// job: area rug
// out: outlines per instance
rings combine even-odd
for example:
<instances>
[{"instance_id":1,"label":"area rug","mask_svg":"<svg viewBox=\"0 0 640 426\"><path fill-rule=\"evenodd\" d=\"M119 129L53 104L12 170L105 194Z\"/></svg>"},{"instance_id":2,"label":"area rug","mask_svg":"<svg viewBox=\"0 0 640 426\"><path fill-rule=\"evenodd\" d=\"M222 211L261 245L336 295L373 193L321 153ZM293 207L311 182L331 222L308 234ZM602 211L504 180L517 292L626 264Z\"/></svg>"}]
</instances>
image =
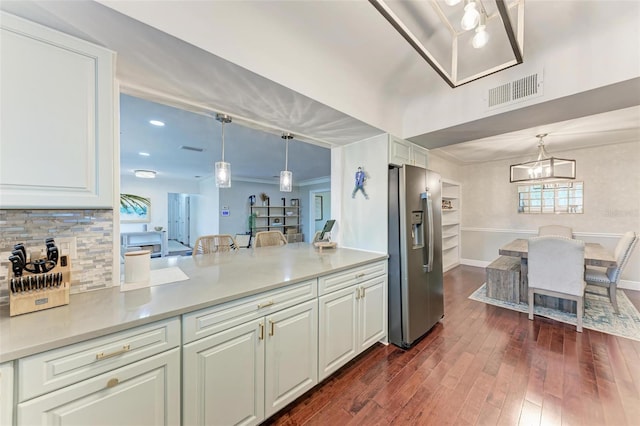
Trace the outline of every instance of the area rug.
<instances>
[{"instance_id":1,"label":"area rug","mask_svg":"<svg viewBox=\"0 0 640 426\"><path fill-rule=\"evenodd\" d=\"M615 314L607 296L605 288L588 286L585 298L585 312L583 318L583 327L605 333L640 341L640 314L622 291L618 290L617 295L619 314ZM486 283L468 297L473 300L521 312L528 313L528 304L508 302L491 298L486 295ZM577 319L575 314L567 313L535 305L535 314L561 322L569 324L576 325ZM599 296L591 293L601 294Z\"/></svg>"}]
</instances>

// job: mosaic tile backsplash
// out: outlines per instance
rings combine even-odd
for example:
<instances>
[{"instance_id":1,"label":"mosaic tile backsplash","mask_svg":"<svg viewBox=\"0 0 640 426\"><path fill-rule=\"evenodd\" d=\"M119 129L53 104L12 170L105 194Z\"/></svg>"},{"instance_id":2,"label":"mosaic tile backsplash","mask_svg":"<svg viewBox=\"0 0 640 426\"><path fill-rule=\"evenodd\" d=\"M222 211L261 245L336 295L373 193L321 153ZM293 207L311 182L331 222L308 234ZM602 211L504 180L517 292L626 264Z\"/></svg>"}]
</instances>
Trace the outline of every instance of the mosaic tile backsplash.
<instances>
[{"instance_id":1,"label":"mosaic tile backsplash","mask_svg":"<svg viewBox=\"0 0 640 426\"><path fill-rule=\"evenodd\" d=\"M77 257L71 258L71 293L77 293L111 286L113 270L113 210L0 210L0 304L8 303L8 286L9 264L8 259L15 244L24 243L28 251L44 249L44 240L49 237L58 238L76 237Z\"/></svg>"}]
</instances>

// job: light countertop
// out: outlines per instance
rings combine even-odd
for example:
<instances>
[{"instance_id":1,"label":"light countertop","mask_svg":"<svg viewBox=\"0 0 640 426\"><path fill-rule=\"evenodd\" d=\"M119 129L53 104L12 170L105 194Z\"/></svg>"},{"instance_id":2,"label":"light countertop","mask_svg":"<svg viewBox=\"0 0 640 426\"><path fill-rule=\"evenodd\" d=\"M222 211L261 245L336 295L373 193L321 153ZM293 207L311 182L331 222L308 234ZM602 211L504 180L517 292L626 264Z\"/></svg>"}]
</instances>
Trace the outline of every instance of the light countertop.
<instances>
[{"instance_id":1,"label":"light countertop","mask_svg":"<svg viewBox=\"0 0 640 426\"><path fill-rule=\"evenodd\" d=\"M297 243L279 247L267 247L220 254L151 259L152 270L177 266L188 276L189 280L124 292L117 287L71 295L69 305L9 318L9 305L0 307L0 362L12 360L145 324L252 295L387 258L386 254L339 248L320 252L308 243Z\"/></svg>"}]
</instances>

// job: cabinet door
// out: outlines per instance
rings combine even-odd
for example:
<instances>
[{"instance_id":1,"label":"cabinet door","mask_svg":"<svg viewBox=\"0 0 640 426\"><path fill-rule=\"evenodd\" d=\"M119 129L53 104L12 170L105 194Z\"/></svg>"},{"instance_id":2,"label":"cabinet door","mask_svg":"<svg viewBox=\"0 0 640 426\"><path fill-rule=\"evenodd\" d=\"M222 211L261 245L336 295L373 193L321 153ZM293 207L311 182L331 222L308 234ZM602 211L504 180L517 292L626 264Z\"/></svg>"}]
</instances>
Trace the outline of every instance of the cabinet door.
<instances>
[{"instance_id":1,"label":"cabinet door","mask_svg":"<svg viewBox=\"0 0 640 426\"><path fill-rule=\"evenodd\" d=\"M360 285L361 289L359 302L358 341L359 352L363 351L386 336L387 328L387 297L386 293L387 285L387 277L383 276L371 280Z\"/></svg>"},{"instance_id":2,"label":"cabinet door","mask_svg":"<svg viewBox=\"0 0 640 426\"><path fill-rule=\"evenodd\" d=\"M412 144L411 150L412 162L413 165L424 168L426 169L428 164L428 150L418 145Z\"/></svg>"},{"instance_id":3,"label":"cabinet door","mask_svg":"<svg viewBox=\"0 0 640 426\"><path fill-rule=\"evenodd\" d=\"M317 300L313 300L295 306L266 317L266 323L267 335L266 339L265 378L265 414L267 418L317 384L317 357L318 345Z\"/></svg>"},{"instance_id":4,"label":"cabinet door","mask_svg":"<svg viewBox=\"0 0 640 426\"><path fill-rule=\"evenodd\" d=\"M356 287L352 286L326 295L319 298L319 379L322 380L335 371L351 359L358 353L357 336L357 310Z\"/></svg>"},{"instance_id":5,"label":"cabinet door","mask_svg":"<svg viewBox=\"0 0 640 426\"><path fill-rule=\"evenodd\" d=\"M13 424L13 412L14 396L13 392L14 382L14 368L12 362L8 362L0 365L0 425L9 425Z\"/></svg>"},{"instance_id":6,"label":"cabinet door","mask_svg":"<svg viewBox=\"0 0 640 426\"><path fill-rule=\"evenodd\" d=\"M55 207L113 207L114 125L113 53L103 48L2 12L0 61L2 65L0 76L0 109L2 113L2 125L0 129L0 196L4 208Z\"/></svg>"},{"instance_id":7,"label":"cabinet door","mask_svg":"<svg viewBox=\"0 0 640 426\"><path fill-rule=\"evenodd\" d=\"M259 424L264 418L264 319L263 317L196 341L183 347L183 425L214 425Z\"/></svg>"},{"instance_id":8,"label":"cabinet door","mask_svg":"<svg viewBox=\"0 0 640 426\"><path fill-rule=\"evenodd\" d=\"M17 425L54 425L58 426L75 425L128 425L132 426L151 425L174 425L180 423L180 349L176 348L163 353L58 390L19 404L17 411Z\"/></svg>"},{"instance_id":9,"label":"cabinet door","mask_svg":"<svg viewBox=\"0 0 640 426\"><path fill-rule=\"evenodd\" d=\"M407 141L397 138L393 136L389 136L389 164L392 164L400 166L406 164L411 164L411 143Z\"/></svg>"}]
</instances>

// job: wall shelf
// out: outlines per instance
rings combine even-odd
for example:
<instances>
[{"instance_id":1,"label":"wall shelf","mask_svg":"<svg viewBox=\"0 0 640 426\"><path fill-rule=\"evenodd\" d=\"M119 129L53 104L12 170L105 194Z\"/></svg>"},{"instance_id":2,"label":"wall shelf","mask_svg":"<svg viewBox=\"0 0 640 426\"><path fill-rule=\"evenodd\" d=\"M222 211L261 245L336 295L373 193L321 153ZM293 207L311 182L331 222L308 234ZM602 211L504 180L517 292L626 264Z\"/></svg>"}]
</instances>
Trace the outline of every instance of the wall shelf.
<instances>
[{"instance_id":1,"label":"wall shelf","mask_svg":"<svg viewBox=\"0 0 640 426\"><path fill-rule=\"evenodd\" d=\"M300 205L293 206L287 205L278 205L251 205L251 214L256 215L255 220L255 225L252 230L252 234L263 231L278 230L282 232L290 243L303 241L302 226L300 219Z\"/></svg>"},{"instance_id":2,"label":"wall shelf","mask_svg":"<svg viewBox=\"0 0 640 426\"><path fill-rule=\"evenodd\" d=\"M443 204L448 204L452 208L442 208L442 231L443 263L443 270L446 271L460 264L460 245L461 241L460 234L461 208L461 185L457 182L444 178L442 180L442 194Z\"/></svg>"}]
</instances>

